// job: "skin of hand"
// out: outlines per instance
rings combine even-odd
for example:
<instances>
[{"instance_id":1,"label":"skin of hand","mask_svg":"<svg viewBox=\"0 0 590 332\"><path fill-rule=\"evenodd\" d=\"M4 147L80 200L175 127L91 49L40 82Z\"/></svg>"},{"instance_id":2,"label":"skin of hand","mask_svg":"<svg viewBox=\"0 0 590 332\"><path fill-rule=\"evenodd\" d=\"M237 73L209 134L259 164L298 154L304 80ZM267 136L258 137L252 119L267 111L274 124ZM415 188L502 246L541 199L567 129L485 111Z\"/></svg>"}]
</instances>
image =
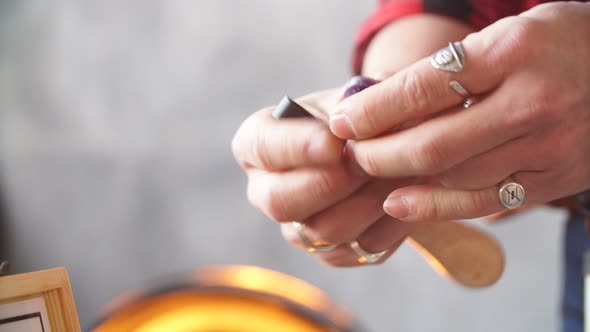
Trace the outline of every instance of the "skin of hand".
<instances>
[{"instance_id":1,"label":"skin of hand","mask_svg":"<svg viewBox=\"0 0 590 332\"><path fill-rule=\"evenodd\" d=\"M301 247L297 234L289 222L296 221L304 223L306 236L312 240L343 245L330 252L316 252L314 255L330 266L358 266L357 257L346 244L356 239L363 248L371 253L388 249L388 253L381 258L380 263L388 258L406 238L408 226L385 214L381 203L393 189L412 184L414 179L376 179L369 176L351 158L345 146L345 141L334 136L327 125L329 116L328 110L334 109L342 97L343 89L339 88L317 92L296 100L317 119L304 118L276 120L270 115L275 107L268 107L258 111L245 120L235 135L232 144L232 150L235 158L248 175L248 186L247 193L250 203L272 219L281 223L283 236L291 243ZM397 71L444 45L449 40L461 39L472 30L452 19L424 14L398 20L384 29L374 39L366 54L363 74L383 79L386 72ZM411 30L416 38L412 44L407 36ZM400 49L405 50L401 57Z\"/></svg>"},{"instance_id":2,"label":"skin of hand","mask_svg":"<svg viewBox=\"0 0 590 332\"><path fill-rule=\"evenodd\" d=\"M590 3L567 2L540 5L520 15L503 19L481 31L470 35L462 41L465 58L464 71L457 73L445 72L432 67L428 58L418 61L385 81L339 103L330 119L331 130L339 137L356 140L351 152L364 171L376 177L436 176L438 184L408 186L393 191L384 203L384 210L393 217L410 222L478 218L504 209L498 197L498 183L508 178L523 185L526 191L525 204L544 203L582 191L590 187ZM456 80L479 99L468 109L461 108L462 97L448 87L449 80ZM430 119L412 127L397 131L392 129L407 121L423 117Z\"/></svg>"}]
</instances>

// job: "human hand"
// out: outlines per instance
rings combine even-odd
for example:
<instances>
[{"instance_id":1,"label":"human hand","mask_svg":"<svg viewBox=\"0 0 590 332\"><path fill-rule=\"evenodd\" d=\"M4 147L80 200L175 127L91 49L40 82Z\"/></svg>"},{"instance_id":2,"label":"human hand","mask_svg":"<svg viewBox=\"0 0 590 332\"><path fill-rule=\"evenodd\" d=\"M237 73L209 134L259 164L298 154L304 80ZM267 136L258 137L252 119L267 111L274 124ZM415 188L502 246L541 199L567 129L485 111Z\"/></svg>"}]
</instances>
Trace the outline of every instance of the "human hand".
<instances>
[{"instance_id":1,"label":"human hand","mask_svg":"<svg viewBox=\"0 0 590 332\"><path fill-rule=\"evenodd\" d=\"M352 153L363 169L373 176L382 177L436 176L440 184L414 185L394 190L383 205L387 213L404 221L432 221L475 218L494 213L505 209L498 197L498 184L509 177L526 189L526 204L543 203L590 188L590 49L590 3L556 3L539 6L518 16L503 19L478 33L470 34L462 43L465 55L465 69L457 74L434 69L427 58L420 61L383 82L341 102L330 118L332 132L344 139L356 139ZM480 99L468 109L459 108L462 98L447 86L452 79L457 81ZM395 127L419 117L431 117L428 121L400 131L392 131Z\"/></svg>"},{"instance_id":2,"label":"human hand","mask_svg":"<svg viewBox=\"0 0 590 332\"><path fill-rule=\"evenodd\" d=\"M378 261L383 262L401 243L405 237L408 226L386 215L380 204L396 186L408 184L407 180L372 180L353 162L343 154L344 142L331 134L326 124L328 116L325 110L334 106L343 95L343 89L335 89L309 95L297 100L318 119L325 119L323 123L315 119L308 118L286 119L278 121L271 116L274 107L266 108L250 116L242 125L236 134L232 143L234 155L248 176L248 197L251 203L272 219L282 223L284 238L299 246L303 246L290 221L296 220L304 224L306 237L318 242L344 244L329 252L316 252L316 256L328 264L338 266L350 266L359 265L358 258L347 244L355 239L363 249L369 252L389 251Z\"/></svg>"}]
</instances>

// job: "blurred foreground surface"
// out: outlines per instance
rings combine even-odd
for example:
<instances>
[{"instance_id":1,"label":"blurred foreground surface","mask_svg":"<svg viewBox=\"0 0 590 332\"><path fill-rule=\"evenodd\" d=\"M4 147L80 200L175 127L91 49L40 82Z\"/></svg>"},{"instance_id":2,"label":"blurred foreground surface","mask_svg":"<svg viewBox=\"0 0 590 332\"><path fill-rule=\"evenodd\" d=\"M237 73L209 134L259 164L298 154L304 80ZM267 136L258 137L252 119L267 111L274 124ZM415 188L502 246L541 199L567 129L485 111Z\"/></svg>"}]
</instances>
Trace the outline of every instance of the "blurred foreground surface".
<instances>
[{"instance_id":1,"label":"blurred foreground surface","mask_svg":"<svg viewBox=\"0 0 590 332\"><path fill-rule=\"evenodd\" d=\"M371 331L556 331L559 303L562 213L542 208L487 228L498 236L506 249L507 267L503 279L492 288L476 291L463 289L435 275L417 254L405 246L383 266L348 270L328 268L283 241L276 226L248 205L245 195L245 177L230 156L230 140L242 120L250 113L277 100L286 93L295 96L346 82L350 51L356 27L374 6L373 1L230 1L115 1L67 1L15 0L0 2L0 182L11 217L4 226L3 246L15 273L64 265L69 271L81 322L86 325L103 303L146 280L208 264L236 263L261 265L299 277L326 291L335 300L348 306Z\"/></svg>"},{"instance_id":2,"label":"blurred foreground surface","mask_svg":"<svg viewBox=\"0 0 590 332\"><path fill-rule=\"evenodd\" d=\"M243 332L358 332L363 331L354 321L349 312L345 308L329 299L322 291L299 279L274 271L258 267L235 265L226 265L200 268L168 279L168 287L136 289L116 300L115 303L96 325L90 329L94 332L147 332L151 331L200 332L224 331Z\"/></svg>"}]
</instances>

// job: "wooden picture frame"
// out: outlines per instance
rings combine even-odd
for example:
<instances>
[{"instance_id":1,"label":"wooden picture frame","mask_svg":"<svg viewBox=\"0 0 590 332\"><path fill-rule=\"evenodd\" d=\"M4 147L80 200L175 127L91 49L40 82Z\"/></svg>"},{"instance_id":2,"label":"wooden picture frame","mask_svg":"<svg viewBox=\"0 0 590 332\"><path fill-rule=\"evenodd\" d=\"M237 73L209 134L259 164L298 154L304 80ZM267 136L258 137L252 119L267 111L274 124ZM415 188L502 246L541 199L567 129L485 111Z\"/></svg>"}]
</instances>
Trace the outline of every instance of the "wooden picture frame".
<instances>
[{"instance_id":1,"label":"wooden picture frame","mask_svg":"<svg viewBox=\"0 0 590 332\"><path fill-rule=\"evenodd\" d=\"M77 332L81 331L70 283L66 269L62 267L53 269L0 277L0 332L11 332L25 329L29 331L54 332L68 331Z\"/></svg>"}]
</instances>

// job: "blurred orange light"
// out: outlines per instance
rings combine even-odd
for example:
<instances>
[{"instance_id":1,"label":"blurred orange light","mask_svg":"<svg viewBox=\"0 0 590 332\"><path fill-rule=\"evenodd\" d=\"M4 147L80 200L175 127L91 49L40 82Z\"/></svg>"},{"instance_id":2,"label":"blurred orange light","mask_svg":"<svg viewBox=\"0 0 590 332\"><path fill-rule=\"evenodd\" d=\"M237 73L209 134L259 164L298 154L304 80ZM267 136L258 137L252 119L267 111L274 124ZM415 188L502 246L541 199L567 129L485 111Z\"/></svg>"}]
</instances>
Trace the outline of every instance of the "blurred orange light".
<instances>
[{"instance_id":1,"label":"blurred orange light","mask_svg":"<svg viewBox=\"0 0 590 332\"><path fill-rule=\"evenodd\" d=\"M191 282L182 287L172 287L167 291L144 295L134 292L132 298L124 296L115 306L110 307L110 314L92 331L97 332L150 332L161 331L184 332L272 332L276 331L295 332L326 332L351 331L352 319L345 309L331 301L322 291L300 280L278 272L250 266L214 266L199 270L190 275Z\"/></svg>"}]
</instances>

